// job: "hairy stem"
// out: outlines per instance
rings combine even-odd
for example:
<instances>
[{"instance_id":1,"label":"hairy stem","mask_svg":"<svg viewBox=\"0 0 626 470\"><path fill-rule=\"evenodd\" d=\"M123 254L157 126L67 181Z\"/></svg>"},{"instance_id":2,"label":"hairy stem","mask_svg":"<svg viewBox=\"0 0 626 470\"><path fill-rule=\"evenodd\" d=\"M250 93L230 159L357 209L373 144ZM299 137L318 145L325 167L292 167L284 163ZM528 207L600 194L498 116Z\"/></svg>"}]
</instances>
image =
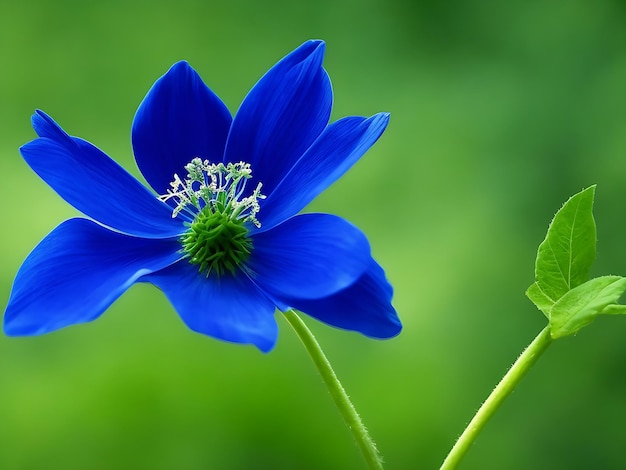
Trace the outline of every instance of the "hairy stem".
<instances>
[{"instance_id":1,"label":"hairy stem","mask_svg":"<svg viewBox=\"0 0 626 470\"><path fill-rule=\"evenodd\" d=\"M330 363L312 333L295 311L289 310L283 314L302 342L319 372L346 424L353 436L357 445L371 470L383 470L382 458L378 452L375 445L356 410L335 373Z\"/></svg>"},{"instance_id":2,"label":"hairy stem","mask_svg":"<svg viewBox=\"0 0 626 470\"><path fill-rule=\"evenodd\" d=\"M480 408L468 425L451 450L439 470L454 470L467 452L482 429L503 402L515 388L525 375L551 343L550 329L546 326L523 352L507 372Z\"/></svg>"}]
</instances>

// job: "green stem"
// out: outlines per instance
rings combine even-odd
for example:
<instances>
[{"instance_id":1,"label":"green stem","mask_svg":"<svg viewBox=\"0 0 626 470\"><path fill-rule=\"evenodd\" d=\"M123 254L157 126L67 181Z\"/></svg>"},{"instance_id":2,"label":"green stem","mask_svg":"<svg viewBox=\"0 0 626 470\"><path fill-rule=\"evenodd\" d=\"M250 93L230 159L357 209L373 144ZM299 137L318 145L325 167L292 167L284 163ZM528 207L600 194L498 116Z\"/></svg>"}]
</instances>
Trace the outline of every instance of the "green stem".
<instances>
[{"instance_id":1,"label":"green stem","mask_svg":"<svg viewBox=\"0 0 626 470\"><path fill-rule=\"evenodd\" d=\"M501 380L480 408L468 425L453 447L440 468L440 470L450 470L455 469L470 447L484 426L537 360L552 342L549 327L545 327L524 351Z\"/></svg>"},{"instance_id":2,"label":"green stem","mask_svg":"<svg viewBox=\"0 0 626 470\"><path fill-rule=\"evenodd\" d=\"M300 339L318 370L347 426L352 433L357 445L370 469L377 470L383 470L382 458L378 452L375 445L357 412L316 339L301 318L292 310L288 310L283 314Z\"/></svg>"}]
</instances>

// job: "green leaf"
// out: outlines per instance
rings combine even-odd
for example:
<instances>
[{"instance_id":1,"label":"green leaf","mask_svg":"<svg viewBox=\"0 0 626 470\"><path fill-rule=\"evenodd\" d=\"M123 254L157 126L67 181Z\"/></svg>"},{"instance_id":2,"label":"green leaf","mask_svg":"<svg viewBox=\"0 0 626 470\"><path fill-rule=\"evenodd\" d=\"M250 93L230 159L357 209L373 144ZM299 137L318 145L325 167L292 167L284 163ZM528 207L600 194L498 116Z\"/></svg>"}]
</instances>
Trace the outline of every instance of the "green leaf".
<instances>
[{"instance_id":1,"label":"green leaf","mask_svg":"<svg viewBox=\"0 0 626 470\"><path fill-rule=\"evenodd\" d=\"M526 291L526 295L545 315L549 320L551 309L555 302L548 297L541 289L535 281Z\"/></svg>"},{"instance_id":2,"label":"green leaf","mask_svg":"<svg viewBox=\"0 0 626 470\"><path fill-rule=\"evenodd\" d=\"M549 226L546 239L539 245L535 267L535 274L536 282L544 296L553 302L557 301L570 290L582 284L588 280L591 266L595 258L596 244L596 227L592 212L595 189L594 185L571 197L556 214Z\"/></svg>"},{"instance_id":3,"label":"green leaf","mask_svg":"<svg viewBox=\"0 0 626 470\"><path fill-rule=\"evenodd\" d=\"M617 315L626 314L626 305L611 304L602 310L601 314L613 315Z\"/></svg>"},{"instance_id":4,"label":"green leaf","mask_svg":"<svg viewBox=\"0 0 626 470\"><path fill-rule=\"evenodd\" d=\"M626 290L626 278L618 276L603 276L591 280L574 288L561 297L553 306L550 312L551 337L555 339L573 334L593 321L598 314L605 313L607 307L617 303L619 299Z\"/></svg>"}]
</instances>

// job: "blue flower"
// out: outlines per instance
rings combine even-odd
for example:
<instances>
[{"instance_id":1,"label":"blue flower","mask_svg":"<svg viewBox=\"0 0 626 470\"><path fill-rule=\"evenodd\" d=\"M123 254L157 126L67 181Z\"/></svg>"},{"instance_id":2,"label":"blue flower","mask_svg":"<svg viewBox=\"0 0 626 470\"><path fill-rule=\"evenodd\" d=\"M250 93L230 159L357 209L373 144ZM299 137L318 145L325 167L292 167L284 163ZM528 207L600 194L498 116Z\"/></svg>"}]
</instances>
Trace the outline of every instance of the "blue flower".
<instances>
[{"instance_id":1,"label":"blue flower","mask_svg":"<svg viewBox=\"0 0 626 470\"><path fill-rule=\"evenodd\" d=\"M389 118L385 112L369 117L347 117L329 124L332 102L331 80L322 66L324 42L308 41L278 62L255 84L234 116L185 61L177 63L154 84L138 108L132 127L132 142L137 164L153 193L90 142L69 135L46 114L38 110L31 119L38 138L20 148L24 159L49 186L90 219L74 218L61 223L31 252L17 273L4 318L4 329L7 335L36 335L96 319L135 282L148 282L161 289L189 328L218 339L257 346L262 351L270 351L278 338L274 310L298 309L328 324L376 338L387 338L399 334L402 326L391 303L392 290L381 267L371 256L368 240L359 229L338 216L313 213L296 215L311 201L350 168L383 133Z\"/></svg>"}]
</instances>

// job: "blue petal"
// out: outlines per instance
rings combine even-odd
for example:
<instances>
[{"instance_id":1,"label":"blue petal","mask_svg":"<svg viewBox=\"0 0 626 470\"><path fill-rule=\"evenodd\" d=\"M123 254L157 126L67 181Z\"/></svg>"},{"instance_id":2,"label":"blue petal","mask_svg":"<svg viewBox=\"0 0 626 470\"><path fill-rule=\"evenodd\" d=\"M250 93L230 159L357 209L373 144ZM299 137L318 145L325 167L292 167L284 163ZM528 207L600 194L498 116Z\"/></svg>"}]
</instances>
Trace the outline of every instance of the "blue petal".
<instances>
[{"instance_id":1,"label":"blue petal","mask_svg":"<svg viewBox=\"0 0 626 470\"><path fill-rule=\"evenodd\" d=\"M343 175L377 140L385 129L389 120L389 113L380 113L367 119L362 117L348 117L329 125L264 202L259 217L262 226L262 230L266 230L297 213L329 186Z\"/></svg>"},{"instance_id":2,"label":"blue petal","mask_svg":"<svg viewBox=\"0 0 626 470\"><path fill-rule=\"evenodd\" d=\"M93 320L99 316L124 292L143 275L163 268L180 259L178 240L145 239L115 233L87 219L70 219L57 227L31 252L18 271L4 316L4 332L9 335L36 335L53 331L66 326Z\"/></svg>"},{"instance_id":3,"label":"blue petal","mask_svg":"<svg viewBox=\"0 0 626 470\"><path fill-rule=\"evenodd\" d=\"M168 268L145 277L143 280L154 284L163 291L187 326L193 330L221 340L237 343L253 344L264 352L270 351L276 342L278 330L274 315L275 305L244 275L236 277L224 276L219 279L205 276L199 273L197 267L183 260Z\"/></svg>"},{"instance_id":4,"label":"blue petal","mask_svg":"<svg viewBox=\"0 0 626 470\"><path fill-rule=\"evenodd\" d=\"M100 150L91 144L81 139L69 136L48 116L41 111L37 111L32 118L34 128L41 137L21 147L20 151L31 168L65 200L86 215L103 224L125 233L148 238L164 238L178 235L185 230L181 220L171 218L172 211L170 207L156 198L148 189Z\"/></svg>"},{"instance_id":5,"label":"blue petal","mask_svg":"<svg viewBox=\"0 0 626 470\"><path fill-rule=\"evenodd\" d=\"M251 164L253 178L263 183L264 194L269 194L327 125L332 107L332 91L329 78L322 66L324 51L324 43L320 41L308 41L280 61L265 74L247 95L234 119L226 147L225 162L244 161Z\"/></svg>"},{"instance_id":6,"label":"blue petal","mask_svg":"<svg viewBox=\"0 0 626 470\"><path fill-rule=\"evenodd\" d=\"M329 297L311 300L305 299L285 299L286 302L295 308L327 324L347 330L356 331L373 338L390 338L400 333L402 326L395 310L391 303L393 289L386 279L383 270L373 259L369 268L361 278L349 287Z\"/></svg>"},{"instance_id":7,"label":"blue petal","mask_svg":"<svg viewBox=\"0 0 626 470\"><path fill-rule=\"evenodd\" d=\"M253 280L262 288L277 297L314 298L325 297L347 287L357 280L367 268L370 257L370 249L368 240L360 230L340 217L326 214L304 214L292 218L268 231L253 235L253 251L246 265Z\"/></svg>"},{"instance_id":8,"label":"blue petal","mask_svg":"<svg viewBox=\"0 0 626 470\"><path fill-rule=\"evenodd\" d=\"M217 162L222 160L227 136L232 118L228 110L221 100L207 87L193 68L184 60L172 66L166 74L156 81L137 110L132 127L132 142L137 163L143 175L158 194L165 194L175 173L183 179L186 173L183 167L195 157Z\"/></svg>"}]
</instances>

